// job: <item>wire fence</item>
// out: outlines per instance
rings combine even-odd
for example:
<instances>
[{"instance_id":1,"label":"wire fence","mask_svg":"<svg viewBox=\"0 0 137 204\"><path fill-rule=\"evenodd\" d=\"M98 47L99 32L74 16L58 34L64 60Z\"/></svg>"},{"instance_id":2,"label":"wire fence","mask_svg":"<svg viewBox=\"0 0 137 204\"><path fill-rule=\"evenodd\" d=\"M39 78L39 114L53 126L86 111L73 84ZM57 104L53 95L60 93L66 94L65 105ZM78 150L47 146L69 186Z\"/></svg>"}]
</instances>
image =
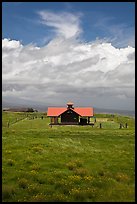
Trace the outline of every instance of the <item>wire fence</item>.
<instances>
[{"instance_id":1,"label":"wire fence","mask_svg":"<svg viewBox=\"0 0 137 204\"><path fill-rule=\"evenodd\" d=\"M43 118L47 117L42 114L38 114L30 113L26 114L18 113L20 114L16 114L16 116L10 115L8 118L7 116L3 117L2 123L2 127L8 127L8 129L11 125L15 125L14 124L26 119L27 120L33 120L39 118L43 119Z\"/></svg>"}]
</instances>

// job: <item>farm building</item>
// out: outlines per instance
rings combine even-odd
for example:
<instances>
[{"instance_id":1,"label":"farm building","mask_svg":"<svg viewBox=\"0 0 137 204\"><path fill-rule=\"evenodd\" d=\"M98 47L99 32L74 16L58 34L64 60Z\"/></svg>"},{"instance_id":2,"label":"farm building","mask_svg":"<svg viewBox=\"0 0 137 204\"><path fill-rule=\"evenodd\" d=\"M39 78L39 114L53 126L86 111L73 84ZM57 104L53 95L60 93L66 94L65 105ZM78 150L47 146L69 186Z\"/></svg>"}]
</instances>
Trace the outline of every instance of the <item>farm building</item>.
<instances>
[{"instance_id":1,"label":"farm building","mask_svg":"<svg viewBox=\"0 0 137 204\"><path fill-rule=\"evenodd\" d=\"M67 107L49 107L47 112L47 116L50 117L50 124L53 125L60 125L58 124L65 125L79 125L77 124L84 125L90 125L90 118L94 116L93 109L92 107L78 107L74 108L72 102L68 102L67 105Z\"/></svg>"}]
</instances>

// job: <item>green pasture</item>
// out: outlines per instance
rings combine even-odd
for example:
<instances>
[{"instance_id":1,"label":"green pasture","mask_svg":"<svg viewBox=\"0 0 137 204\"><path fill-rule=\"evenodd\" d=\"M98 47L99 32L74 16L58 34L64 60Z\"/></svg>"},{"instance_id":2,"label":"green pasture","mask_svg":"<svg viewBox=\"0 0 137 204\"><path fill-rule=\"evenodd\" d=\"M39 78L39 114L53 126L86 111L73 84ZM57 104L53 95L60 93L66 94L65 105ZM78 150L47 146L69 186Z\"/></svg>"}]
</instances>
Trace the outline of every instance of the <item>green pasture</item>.
<instances>
[{"instance_id":1,"label":"green pasture","mask_svg":"<svg viewBox=\"0 0 137 204\"><path fill-rule=\"evenodd\" d=\"M73 202L85 202L135 202L135 122L133 118L127 116L102 114L95 114L96 120L94 127L90 126L49 126L50 119L43 113L19 113L3 112L2 119L2 202L9 202ZM123 129L119 128L119 123L123 123ZM125 128L125 123L129 124L127 128ZM102 128L100 130L100 123L102 124ZM9 127L7 124L9 121Z\"/></svg>"}]
</instances>

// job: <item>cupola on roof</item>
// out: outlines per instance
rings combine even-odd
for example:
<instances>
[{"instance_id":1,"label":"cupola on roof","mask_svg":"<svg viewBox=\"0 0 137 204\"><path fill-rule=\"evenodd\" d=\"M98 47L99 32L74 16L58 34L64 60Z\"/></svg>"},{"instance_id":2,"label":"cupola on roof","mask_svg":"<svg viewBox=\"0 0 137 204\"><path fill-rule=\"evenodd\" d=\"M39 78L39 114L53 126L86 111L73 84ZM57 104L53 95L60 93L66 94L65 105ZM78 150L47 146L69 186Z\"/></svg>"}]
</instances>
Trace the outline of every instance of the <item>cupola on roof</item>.
<instances>
[{"instance_id":1,"label":"cupola on roof","mask_svg":"<svg viewBox=\"0 0 137 204\"><path fill-rule=\"evenodd\" d=\"M70 101L66 104L69 105L73 105L74 103Z\"/></svg>"}]
</instances>

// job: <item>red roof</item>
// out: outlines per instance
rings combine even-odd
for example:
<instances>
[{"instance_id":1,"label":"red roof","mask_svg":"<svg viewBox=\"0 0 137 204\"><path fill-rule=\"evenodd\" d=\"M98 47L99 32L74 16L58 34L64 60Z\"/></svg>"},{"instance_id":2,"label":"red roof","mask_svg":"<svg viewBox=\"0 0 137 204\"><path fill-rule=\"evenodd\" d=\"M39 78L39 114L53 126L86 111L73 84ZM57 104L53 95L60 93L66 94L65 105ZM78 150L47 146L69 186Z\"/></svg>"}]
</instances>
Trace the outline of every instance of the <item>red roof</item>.
<instances>
[{"instance_id":1,"label":"red roof","mask_svg":"<svg viewBox=\"0 0 137 204\"><path fill-rule=\"evenodd\" d=\"M70 109L72 110L78 114L78 115L83 116L89 116L89 117L93 116L93 108L89 107L83 107L85 108L81 107L83 108L77 107L79 108ZM47 112L47 116L58 116L65 112L67 110L69 110L67 108L63 107L58 107L60 108L56 107L49 107Z\"/></svg>"},{"instance_id":2,"label":"red roof","mask_svg":"<svg viewBox=\"0 0 137 204\"><path fill-rule=\"evenodd\" d=\"M74 108L74 111L80 115L81 116L93 116L93 108L89 107L84 107L86 108Z\"/></svg>"},{"instance_id":3,"label":"red roof","mask_svg":"<svg viewBox=\"0 0 137 204\"><path fill-rule=\"evenodd\" d=\"M58 107L60 108L56 107L49 107L47 112L47 116L58 116L67 110L65 107Z\"/></svg>"}]
</instances>

